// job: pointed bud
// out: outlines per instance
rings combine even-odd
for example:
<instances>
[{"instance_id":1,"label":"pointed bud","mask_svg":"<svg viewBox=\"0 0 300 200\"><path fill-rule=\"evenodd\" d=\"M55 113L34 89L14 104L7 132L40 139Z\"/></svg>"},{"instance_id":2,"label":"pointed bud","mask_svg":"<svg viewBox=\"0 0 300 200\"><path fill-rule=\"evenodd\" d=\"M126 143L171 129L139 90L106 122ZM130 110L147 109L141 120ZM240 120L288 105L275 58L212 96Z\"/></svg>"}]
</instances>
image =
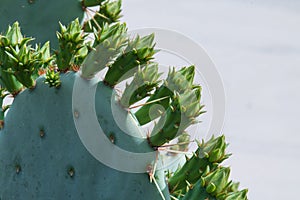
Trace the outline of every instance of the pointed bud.
<instances>
[{"instance_id":1,"label":"pointed bud","mask_svg":"<svg viewBox=\"0 0 300 200\"><path fill-rule=\"evenodd\" d=\"M227 192L234 192L238 191L238 188L240 183L239 182L235 182L231 181L227 187Z\"/></svg>"},{"instance_id":2,"label":"pointed bud","mask_svg":"<svg viewBox=\"0 0 300 200\"><path fill-rule=\"evenodd\" d=\"M204 157L209 158L209 161L213 163L215 162L219 163L226 159L229 155L226 154L225 150L227 145L225 142L225 136L222 136L215 138L212 135L212 138L208 141L206 143L202 142L202 144L199 144L199 157Z\"/></svg>"},{"instance_id":3,"label":"pointed bud","mask_svg":"<svg viewBox=\"0 0 300 200\"><path fill-rule=\"evenodd\" d=\"M216 185L215 184L211 182L211 183L208 184L206 188L206 191L209 193L214 193L212 192L216 191Z\"/></svg>"},{"instance_id":4,"label":"pointed bud","mask_svg":"<svg viewBox=\"0 0 300 200\"><path fill-rule=\"evenodd\" d=\"M158 79L160 75L158 72L158 64L154 63L151 63L148 65L143 69L139 67L137 72L135 74L133 79L130 84L127 84L120 101L121 105L122 105L127 108L133 104L149 96L151 91L152 91L157 87L158 83Z\"/></svg>"},{"instance_id":5,"label":"pointed bud","mask_svg":"<svg viewBox=\"0 0 300 200\"><path fill-rule=\"evenodd\" d=\"M247 199L247 194L248 190L246 189L240 191L229 193L227 194L226 197L223 197L225 198L220 200L247 200L248 198Z\"/></svg>"},{"instance_id":6,"label":"pointed bud","mask_svg":"<svg viewBox=\"0 0 300 200\"><path fill-rule=\"evenodd\" d=\"M133 40L129 40L126 48L124 49L122 54L118 56L115 60L109 67L109 69L105 76L104 81L105 82L112 87L124 80L134 75L137 70L139 66L142 67L146 64L152 59L155 52L154 48L155 44L153 43L154 39L154 35L150 33L150 35L142 37L137 36ZM122 66L122 69L119 67Z\"/></svg>"},{"instance_id":7,"label":"pointed bud","mask_svg":"<svg viewBox=\"0 0 300 200\"><path fill-rule=\"evenodd\" d=\"M10 26L7 32L6 36L12 46L17 46L15 45L20 44L23 39L19 25L18 21L17 23L16 21L11 28Z\"/></svg>"},{"instance_id":8,"label":"pointed bud","mask_svg":"<svg viewBox=\"0 0 300 200\"><path fill-rule=\"evenodd\" d=\"M205 184L204 186L207 188L207 192L212 193L210 194L214 195L218 194L225 190L227 185L228 185L228 181L230 173L230 168L221 167L211 172L204 176L202 180ZM215 188L213 187L214 185L215 187Z\"/></svg>"},{"instance_id":9,"label":"pointed bud","mask_svg":"<svg viewBox=\"0 0 300 200\"><path fill-rule=\"evenodd\" d=\"M117 24L111 25L105 24L99 32L95 30L94 34L95 38L94 47L88 55L83 62L82 67L82 73L81 75L83 78L90 79L94 77L94 75L109 65L122 50L122 48L126 45L128 40L126 24L125 23L121 24Z\"/></svg>"},{"instance_id":10,"label":"pointed bud","mask_svg":"<svg viewBox=\"0 0 300 200\"><path fill-rule=\"evenodd\" d=\"M59 50L56 54L56 63L58 67L61 71L65 71L69 70L75 65L79 66L87 55L87 51L82 51L83 48L87 48L88 44L85 43L85 39L87 35L82 32L81 27L81 26L78 19L76 19L70 23L67 27L63 25L60 22L60 32L57 32L57 36L59 41Z\"/></svg>"}]
</instances>

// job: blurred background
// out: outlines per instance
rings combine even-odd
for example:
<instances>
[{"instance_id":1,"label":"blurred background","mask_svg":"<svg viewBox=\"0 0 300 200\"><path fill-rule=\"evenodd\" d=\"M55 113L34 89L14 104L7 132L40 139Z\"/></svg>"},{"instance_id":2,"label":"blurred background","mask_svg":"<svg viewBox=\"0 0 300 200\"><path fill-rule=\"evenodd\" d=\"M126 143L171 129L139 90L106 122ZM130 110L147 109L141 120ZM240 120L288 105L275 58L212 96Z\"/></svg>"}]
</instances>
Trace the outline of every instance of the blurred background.
<instances>
[{"instance_id":1,"label":"blurred background","mask_svg":"<svg viewBox=\"0 0 300 200\"><path fill-rule=\"evenodd\" d=\"M127 24L130 30L140 28L151 27L164 28L177 31L189 37L204 47L216 65L223 81L226 95L226 116L223 129L229 143L229 151L234 154L225 164L232 166L232 179L240 181L242 187L249 187L249 199L262 200L297 199L300 161L300 124L299 120L300 108L300 1L294 0L281 1L277 0L229 0L225 1L217 0L213 1L193 0L186 1L172 0L123 0L123 19Z\"/></svg>"}]
</instances>

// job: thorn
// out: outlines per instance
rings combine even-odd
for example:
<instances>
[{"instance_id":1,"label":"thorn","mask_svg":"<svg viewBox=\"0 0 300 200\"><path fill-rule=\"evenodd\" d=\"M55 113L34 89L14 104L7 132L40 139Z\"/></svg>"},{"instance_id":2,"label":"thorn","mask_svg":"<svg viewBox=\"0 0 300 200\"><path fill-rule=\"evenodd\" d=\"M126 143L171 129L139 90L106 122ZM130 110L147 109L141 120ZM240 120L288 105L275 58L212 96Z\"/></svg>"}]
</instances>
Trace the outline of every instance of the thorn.
<instances>
[{"instance_id":1,"label":"thorn","mask_svg":"<svg viewBox=\"0 0 300 200\"><path fill-rule=\"evenodd\" d=\"M68 174L72 179L74 177L75 173L75 169L72 167L71 166L68 170Z\"/></svg>"},{"instance_id":2,"label":"thorn","mask_svg":"<svg viewBox=\"0 0 300 200\"><path fill-rule=\"evenodd\" d=\"M154 177L154 181L155 185L159 192L162 198L162 200L166 200L160 188L159 187L159 186L155 178Z\"/></svg>"},{"instance_id":3,"label":"thorn","mask_svg":"<svg viewBox=\"0 0 300 200\"><path fill-rule=\"evenodd\" d=\"M109 137L109 139L111 142L111 143L115 144L115 138L113 134L111 133Z\"/></svg>"},{"instance_id":4,"label":"thorn","mask_svg":"<svg viewBox=\"0 0 300 200\"><path fill-rule=\"evenodd\" d=\"M40 136L42 139L45 135L45 131L42 129L40 129Z\"/></svg>"},{"instance_id":5,"label":"thorn","mask_svg":"<svg viewBox=\"0 0 300 200\"><path fill-rule=\"evenodd\" d=\"M4 120L0 120L0 130L4 128Z\"/></svg>"},{"instance_id":6,"label":"thorn","mask_svg":"<svg viewBox=\"0 0 300 200\"><path fill-rule=\"evenodd\" d=\"M171 195L170 194L170 198L174 200L179 200L179 199Z\"/></svg>"},{"instance_id":7,"label":"thorn","mask_svg":"<svg viewBox=\"0 0 300 200\"><path fill-rule=\"evenodd\" d=\"M79 118L79 112L78 111L74 111L74 116L75 118Z\"/></svg>"},{"instance_id":8,"label":"thorn","mask_svg":"<svg viewBox=\"0 0 300 200\"><path fill-rule=\"evenodd\" d=\"M21 166L18 164L15 166L16 174L19 174L21 171Z\"/></svg>"},{"instance_id":9,"label":"thorn","mask_svg":"<svg viewBox=\"0 0 300 200\"><path fill-rule=\"evenodd\" d=\"M188 188L186 189L190 190L188 189L193 189L193 184L189 183L189 181L187 179L186 182Z\"/></svg>"},{"instance_id":10,"label":"thorn","mask_svg":"<svg viewBox=\"0 0 300 200\"><path fill-rule=\"evenodd\" d=\"M165 151L170 153L179 154L192 155L192 153L190 152L182 151L167 149L161 149L159 148L160 151Z\"/></svg>"},{"instance_id":11,"label":"thorn","mask_svg":"<svg viewBox=\"0 0 300 200\"><path fill-rule=\"evenodd\" d=\"M190 141L184 142L173 144L166 144L159 147L170 147L180 145L178 146L183 145L189 144L195 142L194 140Z\"/></svg>"},{"instance_id":12,"label":"thorn","mask_svg":"<svg viewBox=\"0 0 300 200\"><path fill-rule=\"evenodd\" d=\"M95 24L98 29L98 31L101 30L101 26L99 24L95 19L93 15L90 13L94 13L96 16L96 14L101 16L102 17L103 17L100 13L96 12L91 9L87 8L86 10L87 12L86 13L89 19L91 19ZM92 27L91 23L90 26L91 27ZM91 21L89 20L88 20L89 22Z\"/></svg>"},{"instance_id":13,"label":"thorn","mask_svg":"<svg viewBox=\"0 0 300 200\"><path fill-rule=\"evenodd\" d=\"M150 104L157 102L164 99L169 98L169 96L167 96L151 101L141 104L134 106L128 108L131 109L139 107Z\"/></svg>"}]
</instances>

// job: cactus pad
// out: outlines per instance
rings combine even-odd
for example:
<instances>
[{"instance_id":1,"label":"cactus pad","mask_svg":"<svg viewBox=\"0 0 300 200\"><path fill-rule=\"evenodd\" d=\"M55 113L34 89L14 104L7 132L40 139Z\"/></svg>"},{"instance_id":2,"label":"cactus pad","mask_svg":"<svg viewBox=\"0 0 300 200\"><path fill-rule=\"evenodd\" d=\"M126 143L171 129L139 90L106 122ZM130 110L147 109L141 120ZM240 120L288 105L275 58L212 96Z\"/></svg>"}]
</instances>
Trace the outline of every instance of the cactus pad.
<instances>
[{"instance_id":1,"label":"cactus pad","mask_svg":"<svg viewBox=\"0 0 300 200\"><path fill-rule=\"evenodd\" d=\"M46 41L57 42L55 32L59 30L59 26L58 22L66 24L78 17L82 19L84 15L84 11L81 2L77 0L54 0L50 1L44 0L21 0L17 1L7 0L1 0L0 5L0 11L1 15L0 24L0 32L5 31L8 25L12 25L15 21L19 21L22 26L25 35L35 37L38 43L45 43Z\"/></svg>"},{"instance_id":2,"label":"cactus pad","mask_svg":"<svg viewBox=\"0 0 300 200\"><path fill-rule=\"evenodd\" d=\"M126 23L118 23L121 13L121 0L2 0L0 4L0 94L0 177L0 200L62 199L71 200L120 200L124 199L137 200L247 200L247 189L239 190L238 183L229 180L230 169L220 164L231 155L226 153L227 144L224 136L214 137L207 141L198 142L198 148L189 156L178 156L187 153L191 141L188 132L189 126L199 122L198 117L204 113L201 101L201 85L194 85L195 66L183 67L178 70L170 68L167 80L160 79L161 74L153 55L158 52L155 48L155 35L128 37ZM107 156L102 160L87 146L91 145L101 153ZM173 161L179 157L182 167L178 167L166 162ZM116 149L120 149L131 155L124 159ZM13 103L7 106L4 99L8 96L13 98ZM101 133L101 139L91 138L90 131L99 136ZM124 81L128 82L122 92L119 87ZM151 123L150 130L143 130L143 125ZM83 140L83 135L91 139L88 144ZM95 129L92 122L101 127L101 131ZM100 71L104 73L101 80L97 75ZM109 158L117 165L108 164ZM150 156L144 162L145 152ZM92 95L88 92L91 88L95 89ZM130 168L122 170L128 162ZM142 170L137 171L135 166L141 166ZM32 37L36 38L34 46ZM77 100L82 103L76 105ZM83 21L84 16L89 18Z\"/></svg>"},{"instance_id":3,"label":"cactus pad","mask_svg":"<svg viewBox=\"0 0 300 200\"><path fill-rule=\"evenodd\" d=\"M48 87L44 82L44 78L38 79L36 87L33 91L26 90L17 96L5 120L5 127L0 133L0 199L16 200L21 199L68 199L72 200L81 199L122 199L130 194L130 199L143 199L152 200L161 198L154 184L150 183L147 174L121 172L105 166L93 157L86 149L80 140L73 121L72 104L72 92L75 75L70 72L61 77L62 86L58 89ZM112 89L100 83L97 88L95 101L104 103L95 105L99 123L107 135L114 133L114 143L124 149L138 152L153 151L147 143L142 144L137 139L133 140L126 134L121 131L115 123L111 111L109 112ZM135 122L126 120L126 126L134 126L132 130L138 130ZM123 111L123 116L129 115L127 111ZM168 189L164 188L165 193L168 194ZM160 181L165 181L162 176Z\"/></svg>"}]
</instances>

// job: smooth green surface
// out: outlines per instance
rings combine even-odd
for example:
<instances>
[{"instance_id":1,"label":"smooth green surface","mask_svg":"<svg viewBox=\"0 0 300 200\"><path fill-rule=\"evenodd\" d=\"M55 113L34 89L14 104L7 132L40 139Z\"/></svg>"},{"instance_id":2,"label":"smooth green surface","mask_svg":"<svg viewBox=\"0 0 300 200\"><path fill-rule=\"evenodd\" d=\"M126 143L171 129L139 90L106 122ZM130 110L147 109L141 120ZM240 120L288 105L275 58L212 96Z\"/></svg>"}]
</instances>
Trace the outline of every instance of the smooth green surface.
<instances>
[{"instance_id":1,"label":"smooth green surface","mask_svg":"<svg viewBox=\"0 0 300 200\"><path fill-rule=\"evenodd\" d=\"M44 43L47 41L51 41L51 47L56 49L58 44L56 37L56 33L59 29L59 21L63 24L67 24L76 18L82 19L84 14L81 4L80 0L53 0L49 1L45 0L0 0L0 11L1 15L0 20L0 32L4 33L3 32L7 29L8 25L12 25L15 21L19 21L21 27L23 32L26 36L30 36L36 38L36 43Z\"/></svg>"},{"instance_id":2,"label":"smooth green surface","mask_svg":"<svg viewBox=\"0 0 300 200\"><path fill-rule=\"evenodd\" d=\"M31 91L27 89L17 96L5 119L5 125L0 134L0 200L19 200L58 199L83 200L87 199L100 200L120 200L124 199L137 200L160 200L161 198L154 184L149 182L148 174L136 174L117 171L102 164L91 155L82 144L76 131L72 113L72 94L74 78L74 73L68 73L61 76L62 83L60 89L51 88L43 82L44 78L38 79L36 88ZM122 132L115 123L110 108L112 89L99 83L96 94L96 111L99 122L104 132L109 136L113 131L115 139L115 144L124 149L139 152L151 151L149 145L138 138L134 138ZM74 169L74 174L71 178L68 172L70 168ZM44 132L44 137L39 136L41 128ZM132 121L128 126L136 126L136 122ZM169 200L167 187L164 192ZM159 179L164 180L163 175ZM20 169L18 174L16 168Z\"/></svg>"}]
</instances>

